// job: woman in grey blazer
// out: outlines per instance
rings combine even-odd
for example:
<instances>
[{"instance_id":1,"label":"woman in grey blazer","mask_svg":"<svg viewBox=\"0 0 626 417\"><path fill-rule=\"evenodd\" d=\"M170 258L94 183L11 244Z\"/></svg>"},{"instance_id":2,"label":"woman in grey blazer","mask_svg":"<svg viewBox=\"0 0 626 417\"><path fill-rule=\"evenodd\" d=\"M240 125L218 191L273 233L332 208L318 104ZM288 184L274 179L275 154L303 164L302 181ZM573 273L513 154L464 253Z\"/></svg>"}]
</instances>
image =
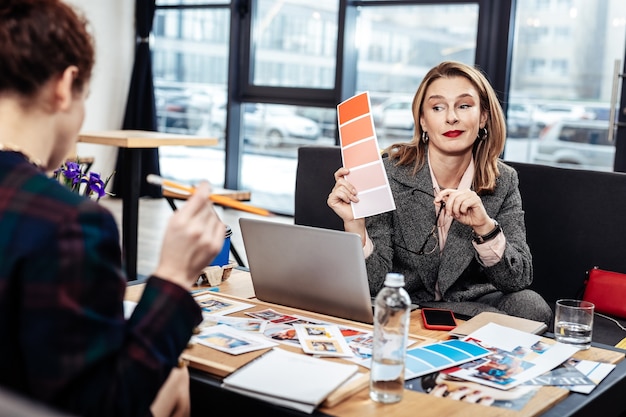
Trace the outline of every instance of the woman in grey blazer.
<instances>
[{"instance_id":1,"label":"woman in grey blazer","mask_svg":"<svg viewBox=\"0 0 626 417\"><path fill-rule=\"evenodd\" d=\"M496 311L549 323L553 312L540 295L528 288L532 281L532 258L526 239L524 216L516 171L499 160L506 136L504 115L492 87L482 73L473 67L457 62L444 62L428 71L416 93L413 102L415 132L411 142L395 144L385 150L383 160L397 209L364 219L354 219L350 203L359 201L356 190L345 177L350 171L341 167L335 174L336 184L328 198L328 204L343 220L345 230L360 234L363 242L371 293L376 294L381 288L387 272L404 273L407 289L413 301L423 307L449 308L459 314L471 316L483 311Z\"/></svg>"}]
</instances>

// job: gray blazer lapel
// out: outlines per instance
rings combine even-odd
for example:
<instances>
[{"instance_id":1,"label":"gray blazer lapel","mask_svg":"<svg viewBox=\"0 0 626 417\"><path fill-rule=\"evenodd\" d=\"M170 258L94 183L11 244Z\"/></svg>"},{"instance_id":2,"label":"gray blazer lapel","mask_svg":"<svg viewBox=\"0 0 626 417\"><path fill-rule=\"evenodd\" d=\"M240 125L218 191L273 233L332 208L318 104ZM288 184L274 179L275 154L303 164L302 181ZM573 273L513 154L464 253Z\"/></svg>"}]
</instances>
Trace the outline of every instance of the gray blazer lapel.
<instances>
[{"instance_id":1,"label":"gray blazer lapel","mask_svg":"<svg viewBox=\"0 0 626 417\"><path fill-rule=\"evenodd\" d=\"M468 266L474 256L474 249L471 243L471 228L456 221L453 221L450 227L447 238L446 245L441 256L441 266L438 272L438 276L439 288L442 294L443 294L453 285L460 275Z\"/></svg>"},{"instance_id":2,"label":"gray blazer lapel","mask_svg":"<svg viewBox=\"0 0 626 417\"><path fill-rule=\"evenodd\" d=\"M436 216L433 200L433 191L428 168L424 166L416 175L412 175L413 167L400 167L392 171L391 180L396 196L396 213L399 224L395 231L400 235L395 237L401 245L414 252L418 251L423 241L430 232Z\"/></svg>"},{"instance_id":3,"label":"gray blazer lapel","mask_svg":"<svg viewBox=\"0 0 626 417\"><path fill-rule=\"evenodd\" d=\"M433 202L433 186L428 166L426 165L413 176L413 167L398 167L390 171L390 181L397 197L396 202L396 213L399 224L394 230L398 235L393 238L397 243L412 252L406 254L413 262L417 274L423 281L425 288L434 290L440 260L438 249L432 254L417 255L424 241L431 232L436 218L436 211ZM434 243L432 238L428 243L429 247Z\"/></svg>"},{"instance_id":4,"label":"gray blazer lapel","mask_svg":"<svg viewBox=\"0 0 626 417\"><path fill-rule=\"evenodd\" d=\"M446 246L442 254L441 265L438 278L440 291L444 294L456 281L462 272L466 270L472 260L476 257L475 250L471 242L472 236L472 227L454 221L451 226L448 234ZM484 206L488 214L493 218L499 205L498 198L491 195L480 196Z\"/></svg>"}]
</instances>

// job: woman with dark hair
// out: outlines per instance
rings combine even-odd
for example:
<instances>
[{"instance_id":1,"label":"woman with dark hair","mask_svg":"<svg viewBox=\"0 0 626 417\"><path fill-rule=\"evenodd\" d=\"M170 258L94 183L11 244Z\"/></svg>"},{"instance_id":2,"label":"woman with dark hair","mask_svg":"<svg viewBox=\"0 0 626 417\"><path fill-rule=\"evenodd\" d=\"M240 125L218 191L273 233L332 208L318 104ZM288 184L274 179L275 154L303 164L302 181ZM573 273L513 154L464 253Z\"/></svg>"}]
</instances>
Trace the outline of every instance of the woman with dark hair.
<instances>
[{"instance_id":1,"label":"woman with dark hair","mask_svg":"<svg viewBox=\"0 0 626 417\"><path fill-rule=\"evenodd\" d=\"M341 167L335 174L336 184L328 198L328 204L343 220L345 230L362 236L371 291L374 295L380 290L387 271L405 274L406 288L414 302L424 307L446 308L468 317L483 311L496 311L549 323L553 312L540 295L528 288L532 281L532 258L526 239L524 216L516 171L499 160L506 138L505 120L495 92L483 74L474 67L456 62L443 62L430 70L425 76L414 97L412 106L415 126L414 136L410 143L394 144L385 150L384 163L397 210L362 219L355 219L349 203L358 201L356 190L346 178L350 170Z\"/></svg>"},{"instance_id":2,"label":"woman with dark hair","mask_svg":"<svg viewBox=\"0 0 626 417\"><path fill-rule=\"evenodd\" d=\"M0 345L0 385L72 415L103 416L188 415L190 402L187 369L176 367L195 327L202 320L201 311L189 291L203 269L221 249L225 227L208 201L210 186L206 182L199 185L195 194L171 217L166 230L156 271L147 281L143 295L129 320L124 319L123 300L127 283L122 264L118 227L111 213L94 201L74 193L51 178L49 173L59 167L74 147L84 118L84 109L94 62L94 46L85 19L60 0L3 0L0 4L0 334L2 338Z\"/></svg>"}]
</instances>

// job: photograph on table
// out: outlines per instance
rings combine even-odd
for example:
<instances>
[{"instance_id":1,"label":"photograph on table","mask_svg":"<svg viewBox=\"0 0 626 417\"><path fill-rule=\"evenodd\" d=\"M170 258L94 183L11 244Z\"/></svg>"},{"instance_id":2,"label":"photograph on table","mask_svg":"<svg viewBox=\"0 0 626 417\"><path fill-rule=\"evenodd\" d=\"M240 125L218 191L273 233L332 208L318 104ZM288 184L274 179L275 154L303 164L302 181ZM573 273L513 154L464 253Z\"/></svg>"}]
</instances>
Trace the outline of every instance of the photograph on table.
<instances>
[{"instance_id":1,"label":"photograph on table","mask_svg":"<svg viewBox=\"0 0 626 417\"><path fill-rule=\"evenodd\" d=\"M536 393L540 388L540 386L535 386L525 385L513 388L509 390L502 390L485 386L475 382L471 382L449 375L450 370L445 370L428 374L405 382L405 388L435 396L452 400L468 402L482 405L502 408L517 411L521 410Z\"/></svg>"},{"instance_id":2,"label":"photograph on table","mask_svg":"<svg viewBox=\"0 0 626 417\"><path fill-rule=\"evenodd\" d=\"M218 325L207 329L198 335L194 336L193 340L198 343L229 354L236 355L253 351L272 347L278 344L263 337L253 335L248 332L240 331L229 326L225 325Z\"/></svg>"},{"instance_id":3,"label":"photograph on table","mask_svg":"<svg viewBox=\"0 0 626 417\"><path fill-rule=\"evenodd\" d=\"M203 315L225 315L240 311L254 307L254 305L252 304L236 301L221 297L216 296L212 293L194 296L194 298L202 309Z\"/></svg>"}]
</instances>

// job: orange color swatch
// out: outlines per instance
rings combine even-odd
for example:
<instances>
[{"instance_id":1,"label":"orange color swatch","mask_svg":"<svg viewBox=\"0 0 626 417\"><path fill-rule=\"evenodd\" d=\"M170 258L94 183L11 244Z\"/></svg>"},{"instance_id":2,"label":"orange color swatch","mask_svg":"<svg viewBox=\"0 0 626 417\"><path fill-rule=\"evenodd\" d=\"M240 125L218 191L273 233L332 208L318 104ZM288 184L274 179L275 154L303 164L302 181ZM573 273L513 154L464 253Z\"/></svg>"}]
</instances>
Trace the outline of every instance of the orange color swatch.
<instances>
[{"instance_id":1,"label":"orange color swatch","mask_svg":"<svg viewBox=\"0 0 626 417\"><path fill-rule=\"evenodd\" d=\"M368 93L362 93L351 98L343 102L338 105L338 115L339 125L342 125L348 121L369 113L370 106L369 101L369 97Z\"/></svg>"},{"instance_id":2,"label":"orange color swatch","mask_svg":"<svg viewBox=\"0 0 626 417\"><path fill-rule=\"evenodd\" d=\"M374 137L374 127L370 118L366 116L364 117L353 119L344 125L340 127L340 134L345 140L341 145L347 146L353 143L365 139Z\"/></svg>"}]
</instances>

